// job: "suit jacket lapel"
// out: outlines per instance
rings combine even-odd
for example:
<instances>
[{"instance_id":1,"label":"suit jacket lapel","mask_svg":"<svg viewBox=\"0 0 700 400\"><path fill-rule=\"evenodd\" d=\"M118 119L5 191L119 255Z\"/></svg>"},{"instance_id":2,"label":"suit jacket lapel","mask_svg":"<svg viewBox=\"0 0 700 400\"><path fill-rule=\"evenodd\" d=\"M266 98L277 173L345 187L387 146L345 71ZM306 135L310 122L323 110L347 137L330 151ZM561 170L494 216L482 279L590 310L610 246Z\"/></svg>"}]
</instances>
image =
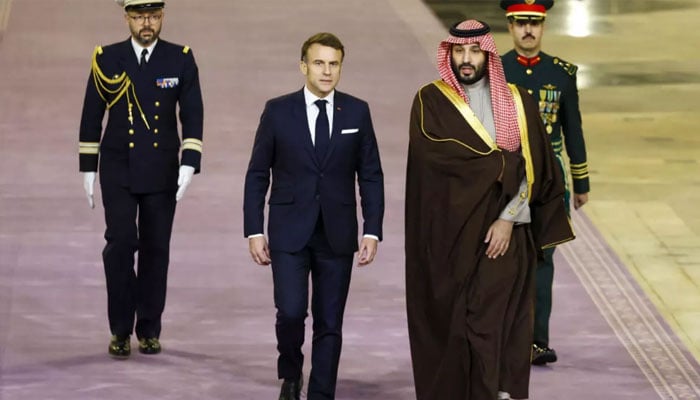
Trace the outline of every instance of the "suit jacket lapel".
<instances>
[{"instance_id":1,"label":"suit jacket lapel","mask_svg":"<svg viewBox=\"0 0 700 400\"><path fill-rule=\"evenodd\" d=\"M131 39L127 39L125 42L122 42L122 47L120 59L120 65L125 71L132 81L134 81L137 75L138 69L138 61L136 58L133 48L131 44Z\"/></svg>"},{"instance_id":2,"label":"suit jacket lapel","mask_svg":"<svg viewBox=\"0 0 700 400\"><path fill-rule=\"evenodd\" d=\"M149 57L149 62L155 58L153 57L159 57L160 53L158 49L161 47L161 43L164 42L163 40L159 38L151 53Z\"/></svg>"},{"instance_id":3,"label":"suit jacket lapel","mask_svg":"<svg viewBox=\"0 0 700 400\"><path fill-rule=\"evenodd\" d=\"M336 90L334 97L332 131L329 146L321 166L324 167L331 157L334 150L339 140L341 130L344 125L344 107L343 96Z\"/></svg>"},{"instance_id":4,"label":"suit jacket lapel","mask_svg":"<svg viewBox=\"0 0 700 400\"><path fill-rule=\"evenodd\" d=\"M294 94L292 100L293 100L292 111L294 122L289 126L296 127L301 127L296 132L301 135L300 139L300 143L302 143L310 158L313 160L314 164L318 166L318 164L313 143L311 139L311 135L308 124L308 119L304 94L302 89Z\"/></svg>"}]
</instances>

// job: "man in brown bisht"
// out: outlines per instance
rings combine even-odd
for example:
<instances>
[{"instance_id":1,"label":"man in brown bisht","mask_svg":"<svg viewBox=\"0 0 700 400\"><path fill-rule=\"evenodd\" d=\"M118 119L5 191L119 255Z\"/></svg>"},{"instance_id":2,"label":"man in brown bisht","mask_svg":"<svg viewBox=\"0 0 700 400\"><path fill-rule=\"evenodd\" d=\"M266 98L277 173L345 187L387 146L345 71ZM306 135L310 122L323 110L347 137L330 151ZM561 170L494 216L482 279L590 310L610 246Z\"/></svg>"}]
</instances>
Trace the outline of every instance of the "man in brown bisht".
<instances>
[{"instance_id":1,"label":"man in brown bisht","mask_svg":"<svg viewBox=\"0 0 700 400\"><path fill-rule=\"evenodd\" d=\"M506 83L501 62L487 24L474 20L468 20L451 27L449 37L439 45L437 60L441 79L424 86L418 91L412 106L407 171L405 219L406 283L409 333L417 400L484 400L528 397L530 354L532 331L533 274L538 250L574 239L563 201L564 189L536 103L526 91Z\"/></svg>"}]
</instances>

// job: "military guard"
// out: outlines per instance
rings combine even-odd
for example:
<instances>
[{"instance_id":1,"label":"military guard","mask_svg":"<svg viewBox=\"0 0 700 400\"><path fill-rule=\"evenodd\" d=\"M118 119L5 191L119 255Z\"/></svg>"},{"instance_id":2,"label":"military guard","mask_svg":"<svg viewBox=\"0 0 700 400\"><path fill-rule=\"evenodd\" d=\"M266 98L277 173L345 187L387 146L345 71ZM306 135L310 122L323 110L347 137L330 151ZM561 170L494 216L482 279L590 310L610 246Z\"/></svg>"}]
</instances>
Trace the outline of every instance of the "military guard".
<instances>
[{"instance_id":1,"label":"military guard","mask_svg":"<svg viewBox=\"0 0 700 400\"><path fill-rule=\"evenodd\" d=\"M109 354L119 359L130 356L130 337L134 329L139 341L139 352L146 354L160 353L161 316L165 303L170 241L176 202L181 199L194 174L199 172L202 148L203 108L197 66L190 47L169 43L159 38L164 18L165 1L131 0L116 0L124 9L124 19L132 34L128 40L95 49L85 95L79 134L79 165L90 207L94 207L93 188L98 170L106 223L103 257L108 298L108 318L112 336L108 349ZM183 140L178 133L178 105ZM103 116L108 109L106 128L102 128ZM134 270L135 254L138 250L138 262Z\"/></svg>"},{"instance_id":2,"label":"military guard","mask_svg":"<svg viewBox=\"0 0 700 400\"><path fill-rule=\"evenodd\" d=\"M547 10L553 6L554 0L501 0L500 5L507 13L509 31L514 41L514 49L503 55L502 60L507 80L527 89L530 94L538 101L542 121L550 137L555 153L564 173L566 190L565 200L568 211L571 198L571 186L567 183L563 154L564 146L568 155L573 187L573 205L576 210L588 201L589 177L584 137L582 130L576 76L577 66L541 51L541 43ZM532 363L538 365L554 362L558 359L556 353L549 345L549 321L552 305L553 259L554 247L544 251L536 269L536 290L535 323Z\"/></svg>"}]
</instances>

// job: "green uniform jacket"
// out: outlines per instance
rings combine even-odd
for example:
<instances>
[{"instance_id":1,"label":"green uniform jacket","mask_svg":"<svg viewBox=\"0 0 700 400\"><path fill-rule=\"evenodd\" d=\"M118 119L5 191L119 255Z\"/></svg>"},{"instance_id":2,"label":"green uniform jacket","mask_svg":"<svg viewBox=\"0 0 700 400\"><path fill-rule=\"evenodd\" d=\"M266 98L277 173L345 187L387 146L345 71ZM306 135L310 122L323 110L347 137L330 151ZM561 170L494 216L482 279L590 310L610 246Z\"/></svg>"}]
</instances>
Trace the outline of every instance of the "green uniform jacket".
<instances>
[{"instance_id":1,"label":"green uniform jacket","mask_svg":"<svg viewBox=\"0 0 700 400\"><path fill-rule=\"evenodd\" d=\"M560 59L541 52L539 54L540 60L532 65L526 66L517 61L517 52L512 50L501 56L507 81L525 88L538 101L540 113L546 129L549 134L555 153L560 160L562 151L565 144L570 164L574 193L586 193L590 191L588 168L585 145L580 114L576 75L577 67Z\"/></svg>"}]
</instances>

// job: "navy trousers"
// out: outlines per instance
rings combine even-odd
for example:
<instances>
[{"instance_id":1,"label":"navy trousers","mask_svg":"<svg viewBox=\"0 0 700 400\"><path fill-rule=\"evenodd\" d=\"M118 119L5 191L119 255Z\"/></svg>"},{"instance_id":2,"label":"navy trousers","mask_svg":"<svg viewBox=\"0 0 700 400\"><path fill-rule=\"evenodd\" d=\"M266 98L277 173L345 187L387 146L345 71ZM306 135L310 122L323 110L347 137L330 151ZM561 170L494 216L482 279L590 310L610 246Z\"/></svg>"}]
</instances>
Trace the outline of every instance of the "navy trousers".
<instances>
[{"instance_id":1,"label":"navy trousers","mask_svg":"<svg viewBox=\"0 0 700 400\"><path fill-rule=\"evenodd\" d=\"M274 302L277 310L276 323L276 333L279 353L278 362L278 378L283 379L297 379L301 376L304 358L301 349L304 342L305 326L305 319L307 315L309 294L309 274L312 282L311 308L313 323L313 331L311 371L307 393L307 400L321 400L334 399L338 367L342 344L342 324L351 275L353 259L353 254L334 255L327 241L320 215L319 221L309 243L300 251L293 253L271 251L274 292Z\"/></svg>"},{"instance_id":2,"label":"navy trousers","mask_svg":"<svg viewBox=\"0 0 700 400\"><path fill-rule=\"evenodd\" d=\"M102 253L106 278L108 299L108 316L111 333L123 337L130 335L134 329L134 321L136 317L135 330L138 338L159 337L161 329L161 317L165 303L170 241L176 205L175 192L171 191L145 194L133 194L124 186L101 183L101 187L106 223L105 239L107 243ZM135 271L135 255L138 251L138 259Z\"/></svg>"}]
</instances>

